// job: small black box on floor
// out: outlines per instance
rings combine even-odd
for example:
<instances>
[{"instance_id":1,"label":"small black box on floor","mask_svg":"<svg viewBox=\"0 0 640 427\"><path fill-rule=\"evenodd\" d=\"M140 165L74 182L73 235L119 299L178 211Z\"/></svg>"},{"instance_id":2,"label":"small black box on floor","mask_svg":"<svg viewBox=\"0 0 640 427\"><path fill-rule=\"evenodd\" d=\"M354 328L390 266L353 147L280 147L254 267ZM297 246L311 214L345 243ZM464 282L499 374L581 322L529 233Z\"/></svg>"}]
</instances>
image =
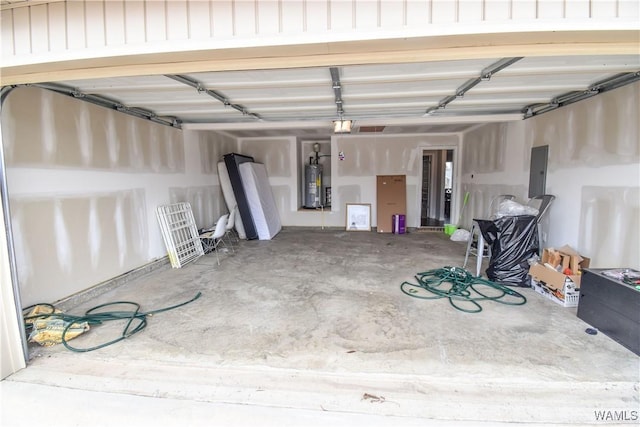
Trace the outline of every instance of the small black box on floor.
<instances>
[{"instance_id":1,"label":"small black box on floor","mask_svg":"<svg viewBox=\"0 0 640 427\"><path fill-rule=\"evenodd\" d=\"M577 316L581 319L624 346L636 354L640 356L640 292L633 281L629 280L625 283L623 279L630 276L640 275L637 271L629 269L584 269L581 281L579 302Z\"/></svg>"}]
</instances>

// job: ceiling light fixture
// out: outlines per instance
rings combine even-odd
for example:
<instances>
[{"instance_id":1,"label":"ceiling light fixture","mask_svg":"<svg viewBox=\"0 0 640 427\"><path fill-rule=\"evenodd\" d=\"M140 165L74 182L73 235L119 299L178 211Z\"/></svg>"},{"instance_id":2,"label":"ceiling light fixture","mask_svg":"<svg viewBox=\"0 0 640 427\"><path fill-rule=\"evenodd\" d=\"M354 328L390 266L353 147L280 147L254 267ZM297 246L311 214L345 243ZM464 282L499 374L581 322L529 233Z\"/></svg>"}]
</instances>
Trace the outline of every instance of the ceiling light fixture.
<instances>
[{"instance_id":1,"label":"ceiling light fixture","mask_svg":"<svg viewBox=\"0 0 640 427\"><path fill-rule=\"evenodd\" d=\"M352 121L350 120L345 120L341 118L338 120L333 121L334 127L334 133L339 134L351 133L352 125Z\"/></svg>"},{"instance_id":2,"label":"ceiling light fixture","mask_svg":"<svg viewBox=\"0 0 640 427\"><path fill-rule=\"evenodd\" d=\"M332 88L334 92L334 98L339 119L333 121L335 134L346 134L351 133L352 125L352 120L344 120L343 116L344 112L342 96L342 90L340 81L339 70L337 67L331 67L330 72L332 80Z\"/></svg>"}]
</instances>

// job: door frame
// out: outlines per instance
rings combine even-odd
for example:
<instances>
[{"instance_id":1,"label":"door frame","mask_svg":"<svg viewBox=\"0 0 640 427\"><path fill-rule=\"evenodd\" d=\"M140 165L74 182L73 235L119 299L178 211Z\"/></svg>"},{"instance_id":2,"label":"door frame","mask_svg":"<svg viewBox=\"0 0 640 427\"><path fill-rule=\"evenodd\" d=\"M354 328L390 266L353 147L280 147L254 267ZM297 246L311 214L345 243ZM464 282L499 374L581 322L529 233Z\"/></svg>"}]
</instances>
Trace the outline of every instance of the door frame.
<instances>
[{"instance_id":1,"label":"door frame","mask_svg":"<svg viewBox=\"0 0 640 427\"><path fill-rule=\"evenodd\" d=\"M460 154L460 148L458 144L454 145L440 145L421 145L417 147L420 154L417 188L417 199L415 202L418 214L418 228L427 228L421 226L422 190L422 181L423 167L422 158L425 154L425 151L432 151L453 150L452 187L450 223L456 224L458 220L457 213L460 202L461 169L459 166L461 161ZM441 203L444 210L444 190L441 196Z\"/></svg>"},{"instance_id":2,"label":"door frame","mask_svg":"<svg viewBox=\"0 0 640 427\"><path fill-rule=\"evenodd\" d=\"M424 227L422 224L422 209L424 194L423 195L424 187L424 172L425 174L424 165L424 158L429 156L430 160L430 168L429 185L431 191L431 183L433 182L434 168L434 162L435 154L431 151L438 151L436 150L422 150L422 166L419 177L420 179L420 189L419 193L420 203L420 227ZM431 215L432 205L432 195L430 190L428 194L429 200L427 206L427 211L426 213L428 219Z\"/></svg>"}]
</instances>

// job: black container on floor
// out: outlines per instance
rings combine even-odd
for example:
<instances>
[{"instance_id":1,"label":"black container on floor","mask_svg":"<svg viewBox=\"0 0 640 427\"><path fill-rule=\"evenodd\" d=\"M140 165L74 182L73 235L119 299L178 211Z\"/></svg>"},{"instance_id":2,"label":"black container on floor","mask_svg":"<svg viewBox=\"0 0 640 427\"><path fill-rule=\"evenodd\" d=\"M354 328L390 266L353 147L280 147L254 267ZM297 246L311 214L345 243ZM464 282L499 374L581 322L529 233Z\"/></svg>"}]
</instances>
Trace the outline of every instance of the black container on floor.
<instances>
[{"instance_id":1,"label":"black container on floor","mask_svg":"<svg viewBox=\"0 0 640 427\"><path fill-rule=\"evenodd\" d=\"M584 321L630 350L640 357L640 290L636 289L635 284L629 284L608 275L605 272L621 272L626 269L585 269L581 278L580 295L577 316ZM636 272L636 270L627 269L631 272Z\"/></svg>"}]
</instances>

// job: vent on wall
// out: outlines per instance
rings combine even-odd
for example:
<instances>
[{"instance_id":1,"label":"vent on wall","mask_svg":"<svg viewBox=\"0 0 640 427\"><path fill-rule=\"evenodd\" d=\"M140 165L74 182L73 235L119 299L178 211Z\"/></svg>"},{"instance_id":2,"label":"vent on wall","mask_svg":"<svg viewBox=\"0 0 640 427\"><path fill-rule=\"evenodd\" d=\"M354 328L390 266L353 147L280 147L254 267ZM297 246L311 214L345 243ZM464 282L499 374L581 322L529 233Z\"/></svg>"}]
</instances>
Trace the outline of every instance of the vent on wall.
<instances>
[{"instance_id":1,"label":"vent on wall","mask_svg":"<svg viewBox=\"0 0 640 427\"><path fill-rule=\"evenodd\" d=\"M384 131L385 127L386 126L360 126L358 130L359 130L360 133L366 133L364 132L373 133L379 133Z\"/></svg>"}]
</instances>

